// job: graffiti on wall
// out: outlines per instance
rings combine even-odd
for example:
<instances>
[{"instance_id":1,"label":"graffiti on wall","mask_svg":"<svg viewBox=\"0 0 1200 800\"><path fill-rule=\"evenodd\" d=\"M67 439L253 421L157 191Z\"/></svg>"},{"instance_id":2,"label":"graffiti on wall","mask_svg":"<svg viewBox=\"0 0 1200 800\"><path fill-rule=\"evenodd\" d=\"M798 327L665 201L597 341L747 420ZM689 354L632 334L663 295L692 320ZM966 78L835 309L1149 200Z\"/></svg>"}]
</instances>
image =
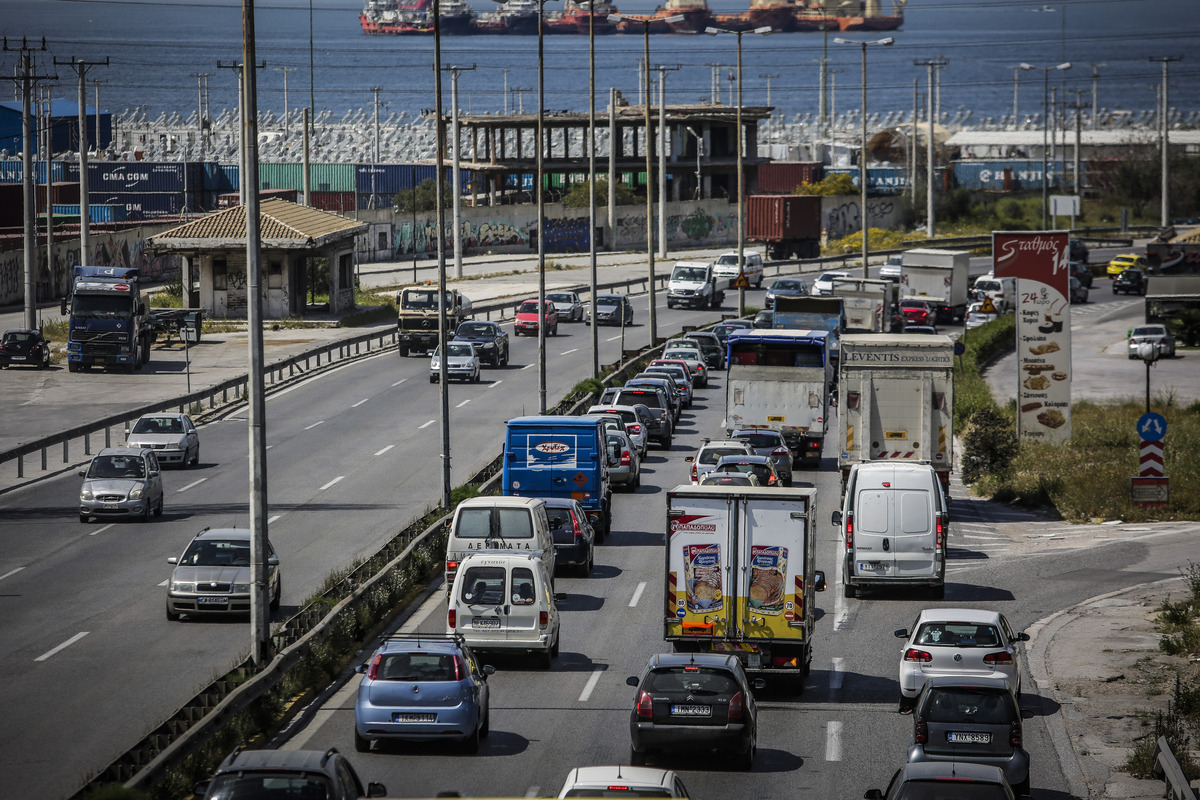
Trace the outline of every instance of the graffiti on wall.
<instances>
[{"instance_id":1,"label":"graffiti on wall","mask_svg":"<svg viewBox=\"0 0 1200 800\"><path fill-rule=\"evenodd\" d=\"M565 219L551 219L547 218L544 222L544 231L545 251L555 253L569 253L586 252L590 249L589 222L587 218Z\"/></svg>"},{"instance_id":2,"label":"graffiti on wall","mask_svg":"<svg viewBox=\"0 0 1200 800\"><path fill-rule=\"evenodd\" d=\"M505 246L519 246L528 244L529 235L512 222L500 220L475 223L468 220L462 220L460 228L461 239L465 248L485 248ZM394 223L392 227L392 240L395 244L393 256L399 257L415 253L424 254L436 254L436 223L418 221L415 225L410 221ZM448 234L447 241L452 241ZM447 230L451 229L448 223Z\"/></svg>"},{"instance_id":3,"label":"graffiti on wall","mask_svg":"<svg viewBox=\"0 0 1200 800\"><path fill-rule=\"evenodd\" d=\"M737 230L736 208L732 212L707 213L700 209L695 209L686 214L668 215L666 223L668 241L673 242L685 241L691 245L714 241L724 241L736 236ZM627 216L621 216L616 219L616 229L615 240L617 245L644 244L646 239L646 215L633 213Z\"/></svg>"},{"instance_id":4,"label":"graffiti on wall","mask_svg":"<svg viewBox=\"0 0 1200 800\"><path fill-rule=\"evenodd\" d=\"M850 200L827 210L824 227L830 239L838 239L860 231L862 227L859 201ZM868 216L873 227L889 227L891 218L896 212L895 202L885 199L868 199Z\"/></svg>"}]
</instances>

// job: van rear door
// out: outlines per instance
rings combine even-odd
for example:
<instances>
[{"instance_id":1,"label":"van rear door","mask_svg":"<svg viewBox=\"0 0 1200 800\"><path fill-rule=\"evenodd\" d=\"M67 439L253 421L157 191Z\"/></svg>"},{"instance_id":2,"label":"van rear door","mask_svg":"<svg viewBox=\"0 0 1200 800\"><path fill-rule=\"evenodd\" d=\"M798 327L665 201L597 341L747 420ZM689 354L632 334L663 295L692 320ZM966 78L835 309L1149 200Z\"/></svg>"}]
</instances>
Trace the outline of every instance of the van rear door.
<instances>
[{"instance_id":1,"label":"van rear door","mask_svg":"<svg viewBox=\"0 0 1200 800\"><path fill-rule=\"evenodd\" d=\"M854 511L855 574L865 577L885 577L908 578L931 577L936 575L935 501L930 489L887 487L863 487L860 482Z\"/></svg>"}]
</instances>

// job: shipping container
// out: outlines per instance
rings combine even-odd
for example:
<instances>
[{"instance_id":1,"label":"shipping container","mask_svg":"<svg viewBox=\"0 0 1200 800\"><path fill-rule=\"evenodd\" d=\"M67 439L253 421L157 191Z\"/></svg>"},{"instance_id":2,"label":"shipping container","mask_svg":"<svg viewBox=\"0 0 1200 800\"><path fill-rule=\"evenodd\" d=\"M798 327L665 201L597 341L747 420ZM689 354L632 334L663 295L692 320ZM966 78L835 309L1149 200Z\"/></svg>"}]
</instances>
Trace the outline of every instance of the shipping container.
<instances>
[{"instance_id":1,"label":"shipping container","mask_svg":"<svg viewBox=\"0 0 1200 800\"><path fill-rule=\"evenodd\" d=\"M403 191L407 191L413 188L413 165L385 164L356 166L355 190L359 195L380 194L393 194Z\"/></svg>"},{"instance_id":2,"label":"shipping container","mask_svg":"<svg viewBox=\"0 0 1200 800\"><path fill-rule=\"evenodd\" d=\"M767 249L767 256L772 259L783 259L793 256L797 258L813 258L820 255L820 238L822 226L822 198L818 196L792 195L750 195L746 199L745 233L749 241L765 243Z\"/></svg>"},{"instance_id":3,"label":"shipping container","mask_svg":"<svg viewBox=\"0 0 1200 800\"><path fill-rule=\"evenodd\" d=\"M23 162L19 159L14 160L0 160L0 184L22 184L24 176ZM51 168L51 174L54 182L68 181L66 170L66 162L54 161ZM46 168L46 161L34 160L33 165L37 183L45 184Z\"/></svg>"},{"instance_id":4,"label":"shipping container","mask_svg":"<svg viewBox=\"0 0 1200 800\"><path fill-rule=\"evenodd\" d=\"M900 166L880 166L876 167L868 167L868 181L867 188L869 193L875 195L898 194L903 192L907 187L907 179L904 167ZM849 175L854 185L858 186L859 169L855 167L826 167L825 171L826 175L841 174ZM921 178L925 177L922 171Z\"/></svg>"},{"instance_id":5,"label":"shipping container","mask_svg":"<svg viewBox=\"0 0 1200 800\"><path fill-rule=\"evenodd\" d=\"M791 194L799 186L806 183L815 184L822 180L824 173L824 165L820 162L768 162L758 166L758 191L765 194Z\"/></svg>"},{"instance_id":6,"label":"shipping container","mask_svg":"<svg viewBox=\"0 0 1200 800\"><path fill-rule=\"evenodd\" d=\"M181 192L155 193L89 192L89 205L112 205L123 206L128 220L138 221L179 215L183 211L185 195ZM195 207L194 203L188 207Z\"/></svg>"},{"instance_id":7,"label":"shipping container","mask_svg":"<svg viewBox=\"0 0 1200 800\"><path fill-rule=\"evenodd\" d=\"M300 192L293 189L273 189L269 190L263 189L258 192L259 202L270 199L281 199L293 203L299 203ZM241 205L240 192L219 194L216 198L216 209L223 210Z\"/></svg>"},{"instance_id":8,"label":"shipping container","mask_svg":"<svg viewBox=\"0 0 1200 800\"><path fill-rule=\"evenodd\" d=\"M356 198L354 192L343 192L313 191L307 205L315 209L338 213L353 213L356 209Z\"/></svg>"},{"instance_id":9,"label":"shipping container","mask_svg":"<svg viewBox=\"0 0 1200 800\"><path fill-rule=\"evenodd\" d=\"M303 165L299 163L260 163L258 167L259 189L287 189L302 191L303 187Z\"/></svg>"},{"instance_id":10,"label":"shipping container","mask_svg":"<svg viewBox=\"0 0 1200 800\"><path fill-rule=\"evenodd\" d=\"M18 234L23 227L23 185L19 183L0 183L0 229L15 228Z\"/></svg>"},{"instance_id":11,"label":"shipping container","mask_svg":"<svg viewBox=\"0 0 1200 800\"><path fill-rule=\"evenodd\" d=\"M199 163L165 162L88 162L88 192L145 193L176 193L201 190L203 182L203 169ZM68 162L67 170L68 180L78 180L78 163Z\"/></svg>"},{"instance_id":12,"label":"shipping container","mask_svg":"<svg viewBox=\"0 0 1200 800\"><path fill-rule=\"evenodd\" d=\"M310 164L309 178L311 192L355 193L356 189L356 165L347 163L322 163L318 164Z\"/></svg>"},{"instance_id":13,"label":"shipping container","mask_svg":"<svg viewBox=\"0 0 1200 800\"><path fill-rule=\"evenodd\" d=\"M961 188L976 190L1009 192L1042 189L1042 160L1028 159L964 159L951 163L955 185ZM1065 173L1062 160L1048 162L1050 188L1064 185L1064 176L1069 176L1072 167L1067 164ZM1086 162L1081 162L1081 171L1084 175L1086 185Z\"/></svg>"},{"instance_id":14,"label":"shipping container","mask_svg":"<svg viewBox=\"0 0 1200 800\"><path fill-rule=\"evenodd\" d=\"M202 177L201 190L218 194L236 191L240 188L239 175L239 167L234 164L224 164L216 162L205 162L202 166Z\"/></svg>"},{"instance_id":15,"label":"shipping container","mask_svg":"<svg viewBox=\"0 0 1200 800\"><path fill-rule=\"evenodd\" d=\"M127 220L127 208L122 205L89 204L89 217L92 222L101 223L121 222ZM81 209L79 204L71 205L54 205L53 210L56 215L80 218L81 214Z\"/></svg>"}]
</instances>

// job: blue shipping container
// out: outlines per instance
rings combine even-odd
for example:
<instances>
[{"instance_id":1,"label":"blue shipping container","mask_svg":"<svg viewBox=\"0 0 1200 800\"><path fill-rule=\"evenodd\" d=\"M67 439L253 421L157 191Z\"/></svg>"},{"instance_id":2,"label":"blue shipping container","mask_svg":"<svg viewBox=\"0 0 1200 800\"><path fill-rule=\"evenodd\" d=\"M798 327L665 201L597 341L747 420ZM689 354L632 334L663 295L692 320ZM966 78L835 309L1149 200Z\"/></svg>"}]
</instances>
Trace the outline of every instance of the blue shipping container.
<instances>
[{"instance_id":1,"label":"blue shipping container","mask_svg":"<svg viewBox=\"0 0 1200 800\"><path fill-rule=\"evenodd\" d=\"M868 179L867 190L873 194L898 194L904 191L907 186L907 181L903 167L889 167L868 167ZM858 179L859 171L858 167L825 167L825 174L845 174L850 176L854 185L858 187Z\"/></svg>"},{"instance_id":2,"label":"blue shipping container","mask_svg":"<svg viewBox=\"0 0 1200 800\"><path fill-rule=\"evenodd\" d=\"M0 161L0 183L22 183L24 176L23 163L21 159ZM66 173L66 163L59 161L52 162L51 174L54 182L75 182L64 177ZM46 162L34 160L33 165L37 183L44 185L46 173ZM78 170L76 162L76 175Z\"/></svg>"},{"instance_id":3,"label":"blue shipping container","mask_svg":"<svg viewBox=\"0 0 1200 800\"><path fill-rule=\"evenodd\" d=\"M974 190L1001 191L1041 190L1043 161L1030 159L965 159L951 162L956 186ZM1049 177L1049 188L1064 185L1064 177L1071 169L1064 170L1063 161L1051 161L1047 163ZM1086 162L1081 162L1081 170L1086 184Z\"/></svg>"},{"instance_id":4,"label":"blue shipping container","mask_svg":"<svg viewBox=\"0 0 1200 800\"><path fill-rule=\"evenodd\" d=\"M367 194L359 193L357 196L357 209L364 210L390 208L394 205L393 201L394 195L390 194Z\"/></svg>"},{"instance_id":5,"label":"blue shipping container","mask_svg":"<svg viewBox=\"0 0 1200 800\"><path fill-rule=\"evenodd\" d=\"M127 211L125 206L113 205L89 204L89 217L92 222L100 223L121 222L127 220ZM81 207L77 205L53 205L53 211L56 215L71 216L77 217L81 216Z\"/></svg>"},{"instance_id":6,"label":"blue shipping container","mask_svg":"<svg viewBox=\"0 0 1200 800\"><path fill-rule=\"evenodd\" d=\"M356 190L358 194L394 194L401 191L408 191L428 180L435 180L437 166L421 164L361 164L356 166ZM474 176L471 170L460 170L460 191L465 192L470 189ZM452 181L453 173L452 167L444 167L444 180L448 183Z\"/></svg>"},{"instance_id":7,"label":"blue shipping container","mask_svg":"<svg viewBox=\"0 0 1200 800\"><path fill-rule=\"evenodd\" d=\"M200 190L220 194L239 190L239 167L234 164L225 164L214 162L207 162L202 164L202 180Z\"/></svg>"},{"instance_id":8,"label":"blue shipping container","mask_svg":"<svg viewBox=\"0 0 1200 800\"><path fill-rule=\"evenodd\" d=\"M183 211L184 193L135 193L89 192L89 205L116 205L124 208L127 220L135 221L148 220L168 216L177 216ZM197 206L194 200L188 203L190 209L195 210Z\"/></svg>"},{"instance_id":9,"label":"blue shipping container","mask_svg":"<svg viewBox=\"0 0 1200 800\"><path fill-rule=\"evenodd\" d=\"M199 163L141 162L88 162L88 191L127 193L137 192L146 193L167 193L202 190L203 170ZM77 163L74 172L78 173Z\"/></svg>"}]
</instances>

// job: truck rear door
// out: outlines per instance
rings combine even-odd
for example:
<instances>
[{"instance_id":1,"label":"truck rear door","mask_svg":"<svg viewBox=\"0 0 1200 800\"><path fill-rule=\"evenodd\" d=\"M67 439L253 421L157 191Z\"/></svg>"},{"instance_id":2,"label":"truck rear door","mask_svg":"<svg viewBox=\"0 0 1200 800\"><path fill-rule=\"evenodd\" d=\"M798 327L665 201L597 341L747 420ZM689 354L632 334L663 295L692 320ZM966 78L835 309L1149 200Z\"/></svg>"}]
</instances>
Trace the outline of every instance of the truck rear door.
<instances>
[{"instance_id":1,"label":"truck rear door","mask_svg":"<svg viewBox=\"0 0 1200 800\"><path fill-rule=\"evenodd\" d=\"M709 639L724 636L729 630L729 616L734 612L732 592L736 589L731 583L736 556L731 547L732 496L700 496L690 493L685 499L669 497L667 544L667 635L672 637Z\"/></svg>"},{"instance_id":2,"label":"truck rear door","mask_svg":"<svg viewBox=\"0 0 1200 800\"><path fill-rule=\"evenodd\" d=\"M747 497L741 503L740 521L743 531L739 556L738 584L734 599L737 604L736 617L742 636L752 638L803 640L804 635L806 562L809 558L806 531L808 511L806 498L786 499Z\"/></svg>"}]
</instances>

